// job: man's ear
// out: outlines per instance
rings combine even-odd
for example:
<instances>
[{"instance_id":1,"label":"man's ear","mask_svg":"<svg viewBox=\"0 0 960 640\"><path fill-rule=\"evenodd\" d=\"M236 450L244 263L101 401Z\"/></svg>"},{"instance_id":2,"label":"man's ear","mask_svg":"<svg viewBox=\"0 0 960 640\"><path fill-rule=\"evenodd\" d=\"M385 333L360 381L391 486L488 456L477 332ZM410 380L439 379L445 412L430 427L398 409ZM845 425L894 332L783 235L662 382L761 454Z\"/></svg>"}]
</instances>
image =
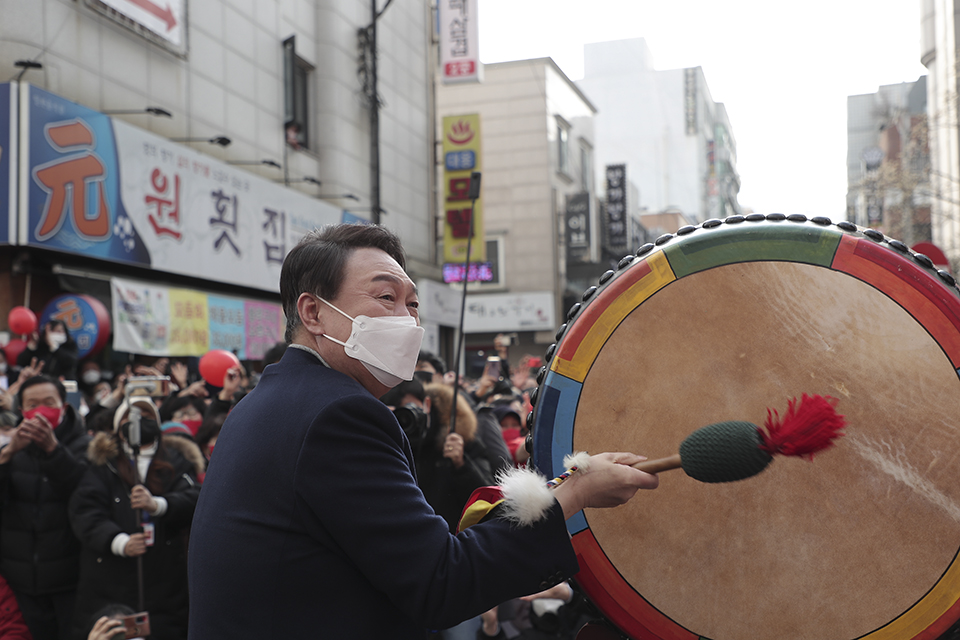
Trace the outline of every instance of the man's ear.
<instances>
[{"instance_id":1,"label":"man's ear","mask_svg":"<svg viewBox=\"0 0 960 640\"><path fill-rule=\"evenodd\" d=\"M313 335L320 335L324 333L323 322L321 318L322 306L316 298L307 292L301 293L297 301L297 310L303 327Z\"/></svg>"}]
</instances>

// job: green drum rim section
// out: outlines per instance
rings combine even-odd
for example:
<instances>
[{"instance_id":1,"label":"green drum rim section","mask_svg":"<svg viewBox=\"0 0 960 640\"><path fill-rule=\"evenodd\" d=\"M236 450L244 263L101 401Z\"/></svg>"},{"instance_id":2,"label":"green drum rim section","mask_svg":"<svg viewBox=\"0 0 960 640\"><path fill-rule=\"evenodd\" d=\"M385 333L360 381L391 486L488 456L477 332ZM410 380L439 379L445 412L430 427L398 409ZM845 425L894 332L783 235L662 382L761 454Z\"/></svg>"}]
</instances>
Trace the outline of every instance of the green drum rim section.
<instances>
[{"instance_id":1,"label":"green drum rim section","mask_svg":"<svg viewBox=\"0 0 960 640\"><path fill-rule=\"evenodd\" d=\"M753 223L748 222L708 229L703 233L700 229L683 238L683 242L669 243L662 249L677 279L710 268L736 263L758 261L778 261L806 263L830 268L842 236L841 232L827 228L784 221Z\"/></svg>"}]
</instances>

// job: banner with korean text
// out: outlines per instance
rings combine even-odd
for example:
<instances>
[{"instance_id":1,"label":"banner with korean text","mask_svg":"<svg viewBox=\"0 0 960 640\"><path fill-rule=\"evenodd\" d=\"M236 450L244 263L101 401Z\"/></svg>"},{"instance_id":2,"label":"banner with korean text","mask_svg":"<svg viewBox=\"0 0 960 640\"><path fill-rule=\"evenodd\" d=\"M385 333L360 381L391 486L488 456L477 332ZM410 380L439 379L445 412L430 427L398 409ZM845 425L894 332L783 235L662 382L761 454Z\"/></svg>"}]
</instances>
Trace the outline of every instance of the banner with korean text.
<instances>
[{"instance_id":1,"label":"banner with korean text","mask_svg":"<svg viewBox=\"0 0 960 640\"><path fill-rule=\"evenodd\" d=\"M482 80L482 64L479 58L479 41L478 0L437 0L441 80L445 84L467 82L477 82Z\"/></svg>"},{"instance_id":2,"label":"banner with korean text","mask_svg":"<svg viewBox=\"0 0 960 640\"><path fill-rule=\"evenodd\" d=\"M20 146L26 150L20 164L28 175L19 198L19 243L275 292L279 290L279 270L286 254L303 235L315 228L342 221L340 209L147 132L24 83L20 98L20 109L28 118L28 140Z\"/></svg>"},{"instance_id":3,"label":"banner with korean text","mask_svg":"<svg viewBox=\"0 0 960 640\"><path fill-rule=\"evenodd\" d=\"M233 352L242 360L261 360L268 349L283 339L283 317L279 304L210 294L194 290L168 287L119 278L111 278L112 317L114 330L113 349L117 351L158 356L200 356L212 349L223 349Z\"/></svg>"},{"instance_id":4,"label":"banner with korean text","mask_svg":"<svg viewBox=\"0 0 960 640\"><path fill-rule=\"evenodd\" d=\"M470 262L484 262L486 253L483 217L482 196L472 205L469 197L471 173L481 171L480 118L478 114L444 117L442 122L443 132L442 146L444 157L443 184L444 204L444 263L462 262L466 259L467 246L472 227L473 239L470 245Z\"/></svg>"}]
</instances>

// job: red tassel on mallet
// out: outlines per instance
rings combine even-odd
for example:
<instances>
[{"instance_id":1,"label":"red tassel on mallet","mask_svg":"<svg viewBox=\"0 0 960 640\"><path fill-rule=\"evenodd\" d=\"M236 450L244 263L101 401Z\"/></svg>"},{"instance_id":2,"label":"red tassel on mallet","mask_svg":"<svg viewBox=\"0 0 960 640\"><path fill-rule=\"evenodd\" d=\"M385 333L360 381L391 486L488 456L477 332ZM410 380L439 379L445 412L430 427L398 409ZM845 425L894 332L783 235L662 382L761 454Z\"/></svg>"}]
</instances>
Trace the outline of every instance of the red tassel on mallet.
<instances>
[{"instance_id":1,"label":"red tassel on mallet","mask_svg":"<svg viewBox=\"0 0 960 640\"><path fill-rule=\"evenodd\" d=\"M799 406L796 399L788 401L788 410L781 422L777 410L767 409L766 433L761 433L763 444L759 447L771 455L779 454L812 460L813 454L833 446L833 440L842 435L842 430L846 425L844 416L836 413L837 399L829 396L812 395L803 394Z\"/></svg>"},{"instance_id":2,"label":"red tassel on mallet","mask_svg":"<svg viewBox=\"0 0 960 640\"><path fill-rule=\"evenodd\" d=\"M732 421L713 424L694 431L680 444L680 453L667 458L636 463L634 468L653 473L682 467L689 476L704 482L728 482L742 479L758 474L771 462L774 455L796 456L811 460L815 453L833 446L833 441L841 435L846 424L844 416L837 414L835 409L837 401L834 397L804 394L799 404L795 398L788 402L788 410L782 420L775 410L768 409L766 432L756 425L748 422Z\"/></svg>"}]
</instances>

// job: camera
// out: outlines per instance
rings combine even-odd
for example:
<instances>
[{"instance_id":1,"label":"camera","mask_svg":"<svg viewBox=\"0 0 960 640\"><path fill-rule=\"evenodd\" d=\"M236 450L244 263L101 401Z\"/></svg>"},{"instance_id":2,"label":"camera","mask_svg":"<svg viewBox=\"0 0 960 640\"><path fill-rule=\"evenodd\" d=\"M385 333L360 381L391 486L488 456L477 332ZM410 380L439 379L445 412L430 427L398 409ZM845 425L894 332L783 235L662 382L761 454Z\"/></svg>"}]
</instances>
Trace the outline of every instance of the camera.
<instances>
[{"instance_id":1,"label":"camera","mask_svg":"<svg viewBox=\"0 0 960 640\"><path fill-rule=\"evenodd\" d=\"M408 403L406 406L394 408L393 412L398 422L411 441L421 438L426 430L428 423L428 416L421 407L413 403Z\"/></svg>"}]
</instances>

